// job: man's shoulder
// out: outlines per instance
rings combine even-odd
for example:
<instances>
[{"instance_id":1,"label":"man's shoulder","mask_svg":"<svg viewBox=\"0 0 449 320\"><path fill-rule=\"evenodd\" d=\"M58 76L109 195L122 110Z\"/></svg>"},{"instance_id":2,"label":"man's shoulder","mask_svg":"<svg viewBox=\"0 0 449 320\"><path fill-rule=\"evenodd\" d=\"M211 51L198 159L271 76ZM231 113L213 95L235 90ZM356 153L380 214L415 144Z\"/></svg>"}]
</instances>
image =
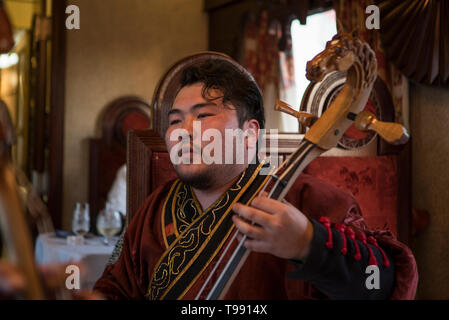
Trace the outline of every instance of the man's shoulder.
<instances>
[{"instance_id":1,"label":"man's shoulder","mask_svg":"<svg viewBox=\"0 0 449 320\"><path fill-rule=\"evenodd\" d=\"M165 200L170 190L172 185L179 179L175 178L174 178L160 185L150 193L147 197L145 201L145 203L150 203L156 201L160 201Z\"/></svg>"},{"instance_id":2,"label":"man's shoulder","mask_svg":"<svg viewBox=\"0 0 449 320\"><path fill-rule=\"evenodd\" d=\"M158 198L162 197L164 198L168 195L169 191L172 186L178 179L179 178L173 178L162 184L157 187L156 188L155 190L150 193L146 199L147 200L151 199L152 198Z\"/></svg>"},{"instance_id":3,"label":"man's shoulder","mask_svg":"<svg viewBox=\"0 0 449 320\"><path fill-rule=\"evenodd\" d=\"M143 203L132 217L132 221L139 220L148 216L149 215L153 215L157 212L160 205L166 198L172 185L178 179L172 179L164 183L159 186L149 194Z\"/></svg>"},{"instance_id":4,"label":"man's shoulder","mask_svg":"<svg viewBox=\"0 0 449 320\"><path fill-rule=\"evenodd\" d=\"M320 178L305 173L301 173L295 181L292 187L292 190L302 190L307 188L311 191L317 192L322 194L327 193L334 195L338 197L355 200L354 196L349 192L340 188L333 184Z\"/></svg>"},{"instance_id":5,"label":"man's shoulder","mask_svg":"<svg viewBox=\"0 0 449 320\"><path fill-rule=\"evenodd\" d=\"M337 193L344 192L344 191L339 189L335 186L332 184L321 179L306 173L301 173L298 177L294 182L289 192L297 192L298 190L302 190L306 188L317 191L321 189L326 190L330 190Z\"/></svg>"},{"instance_id":6,"label":"man's shoulder","mask_svg":"<svg viewBox=\"0 0 449 320\"><path fill-rule=\"evenodd\" d=\"M307 215L314 218L318 218L321 216L335 216L337 221L339 220L350 212L360 212L359 206L354 196L350 193L328 182L308 174L302 173L296 180L285 199L298 208Z\"/></svg>"}]
</instances>

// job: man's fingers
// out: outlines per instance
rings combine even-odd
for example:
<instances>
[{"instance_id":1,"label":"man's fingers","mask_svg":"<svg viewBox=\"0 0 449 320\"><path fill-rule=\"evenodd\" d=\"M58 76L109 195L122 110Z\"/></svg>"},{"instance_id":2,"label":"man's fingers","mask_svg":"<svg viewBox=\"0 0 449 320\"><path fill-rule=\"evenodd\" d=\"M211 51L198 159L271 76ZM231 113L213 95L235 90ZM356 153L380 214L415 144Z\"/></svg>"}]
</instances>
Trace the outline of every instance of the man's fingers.
<instances>
[{"instance_id":1,"label":"man's fingers","mask_svg":"<svg viewBox=\"0 0 449 320\"><path fill-rule=\"evenodd\" d=\"M263 253L270 252L270 246L268 242L262 240L250 239L247 238L243 244L243 246L249 250L256 252L261 252ZM238 241L241 241L243 237L241 234L237 234Z\"/></svg>"},{"instance_id":2,"label":"man's fingers","mask_svg":"<svg viewBox=\"0 0 449 320\"><path fill-rule=\"evenodd\" d=\"M264 197L268 197L268 193L269 192L263 191L261 192L260 192L259 196Z\"/></svg>"},{"instance_id":3,"label":"man's fingers","mask_svg":"<svg viewBox=\"0 0 449 320\"><path fill-rule=\"evenodd\" d=\"M19 295L24 293L27 285L25 276L16 266L6 263L0 263L0 293ZM38 269L41 277L44 283L45 288L52 290L60 288L65 288L65 282L67 275L65 272L66 268L66 265L58 264L42 265Z\"/></svg>"},{"instance_id":4,"label":"man's fingers","mask_svg":"<svg viewBox=\"0 0 449 320\"><path fill-rule=\"evenodd\" d=\"M79 290L81 291L74 291L73 294L73 299L76 300L106 300L104 296L104 295L97 291L83 290Z\"/></svg>"},{"instance_id":5,"label":"man's fingers","mask_svg":"<svg viewBox=\"0 0 449 320\"><path fill-rule=\"evenodd\" d=\"M291 203L284 199L283 198L281 202L289 206L294 207Z\"/></svg>"},{"instance_id":6,"label":"man's fingers","mask_svg":"<svg viewBox=\"0 0 449 320\"><path fill-rule=\"evenodd\" d=\"M233 207L234 212L235 212L242 217L250 221L258 224L262 226L270 225L269 224L271 217L271 216L265 212L262 211L255 208L238 203L236 203Z\"/></svg>"},{"instance_id":7,"label":"man's fingers","mask_svg":"<svg viewBox=\"0 0 449 320\"><path fill-rule=\"evenodd\" d=\"M47 288L54 289L64 287L67 274L65 273L66 267L65 265L53 264L50 265L45 265L40 267L39 270L41 274Z\"/></svg>"},{"instance_id":8,"label":"man's fingers","mask_svg":"<svg viewBox=\"0 0 449 320\"><path fill-rule=\"evenodd\" d=\"M251 206L264 212L275 214L282 211L283 210L285 210L285 205L281 202L277 200L261 196L257 196L259 197L254 198L252 202L251 201Z\"/></svg>"},{"instance_id":9,"label":"man's fingers","mask_svg":"<svg viewBox=\"0 0 449 320\"><path fill-rule=\"evenodd\" d=\"M235 215L232 218L234 223L239 231L249 237L252 238L256 239L260 239L264 237L264 232L262 228L258 227L247 222L243 220L239 217Z\"/></svg>"},{"instance_id":10,"label":"man's fingers","mask_svg":"<svg viewBox=\"0 0 449 320\"><path fill-rule=\"evenodd\" d=\"M69 274L66 273L66 269L69 264L49 264L45 265L39 266L39 270L45 283L46 287L52 289L65 288L65 282ZM86 274L85 266L80 262L74 262L73 265L76 265L80 269L80 274Z\"/></svg>"},{"instance_id":11,"label":"man's fingers","mask_svg":"<svg viewBox=\"0 0 449 320\"><path fill-rule=\"evenodd\" d=\"M23 275L19 270L19 269L12 265L8 263L0 262L0 293L11 294L19 294L25 292L26 284L25 279Z\"/></svg>"}]
</instances>

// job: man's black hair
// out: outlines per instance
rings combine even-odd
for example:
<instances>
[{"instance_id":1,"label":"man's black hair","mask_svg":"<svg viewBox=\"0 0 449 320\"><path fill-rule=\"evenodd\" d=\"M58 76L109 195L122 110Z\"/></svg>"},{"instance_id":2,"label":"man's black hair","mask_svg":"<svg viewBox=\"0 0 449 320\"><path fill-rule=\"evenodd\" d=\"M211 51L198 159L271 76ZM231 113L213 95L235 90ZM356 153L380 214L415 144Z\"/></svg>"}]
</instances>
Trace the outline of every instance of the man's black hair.
<instances>
[{"instance_id":1,"label":"man's black hair","mask_svg":"<svg viewBox=\"0 0 449 320\"><path fill-rule=\"evenodd\" d=\"M254 79L240 70L233 64L224 60L210 59L197 66L191 66L185 69L182 74L180 84L180 89L197 83L204 83L202 95L206 100L210 100L209 90L214 89L220 90L223 94L223 103L231 102L236 108L240 128L246 120L254 119L258 121L261 129L265 127L265 121L263 101L260 91Z\"/></svg>"}]
</instances>

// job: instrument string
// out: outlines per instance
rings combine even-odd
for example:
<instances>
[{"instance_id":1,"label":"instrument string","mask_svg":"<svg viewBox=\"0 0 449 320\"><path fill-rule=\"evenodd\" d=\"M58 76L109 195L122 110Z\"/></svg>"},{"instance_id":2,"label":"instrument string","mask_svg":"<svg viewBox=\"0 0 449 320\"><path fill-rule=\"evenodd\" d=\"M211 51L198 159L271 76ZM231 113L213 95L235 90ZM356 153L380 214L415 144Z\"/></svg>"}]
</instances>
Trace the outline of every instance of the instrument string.
<instances>
[{"instance_id":1,"label":"instrument string","mask_svg":"<svg viewBox=\"0 0 449 320\"><path fill-rule=\"evenodd\" d=\"M304 139L300 144L295 152L289 157L276 169L275 174L271 174L269 178L265 183L259 194L263 193L273 180L274 178L276 182L271 189L267 197L279 200L283 199L291 184L289 179L294 178L297 176L300 165L310 151L315 145ZM234 272L230 272L232 267L236 267L238 262L242 259L247 250L243 245L247 238L247 236L243 235L231 255L206 298L208 300L217 299L225 286ZM237 238L238 231L236 230L211 271L205 282L199 291L195 299L199 299L208 285L214 275L216 274L219 267L224 260L225 257ZM254 225L256 223L252 222L250 223Z\"/></svg>"}]
</instances>

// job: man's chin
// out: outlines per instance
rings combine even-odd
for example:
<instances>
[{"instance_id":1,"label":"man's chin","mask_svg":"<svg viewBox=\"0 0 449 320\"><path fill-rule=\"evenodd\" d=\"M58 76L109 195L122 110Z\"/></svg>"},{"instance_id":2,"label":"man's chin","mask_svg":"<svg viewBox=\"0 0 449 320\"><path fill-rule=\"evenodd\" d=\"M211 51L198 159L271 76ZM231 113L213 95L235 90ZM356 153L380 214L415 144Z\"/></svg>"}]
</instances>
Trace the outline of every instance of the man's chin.
<instances>
[{"instance_id":1,"label":"man's chin","mask_svg":"<svg viewBox=\"0 0 449 320\"><path fill-rule=\"evenodd\" d=\"M175 166L175 170L179 176L180 180L187 184L188 184L197 189L207 189L211 187L213 183L213 177L204 165L192 164L184 165L186 164L183 164Z\"/></svg>"}]
</instances>

